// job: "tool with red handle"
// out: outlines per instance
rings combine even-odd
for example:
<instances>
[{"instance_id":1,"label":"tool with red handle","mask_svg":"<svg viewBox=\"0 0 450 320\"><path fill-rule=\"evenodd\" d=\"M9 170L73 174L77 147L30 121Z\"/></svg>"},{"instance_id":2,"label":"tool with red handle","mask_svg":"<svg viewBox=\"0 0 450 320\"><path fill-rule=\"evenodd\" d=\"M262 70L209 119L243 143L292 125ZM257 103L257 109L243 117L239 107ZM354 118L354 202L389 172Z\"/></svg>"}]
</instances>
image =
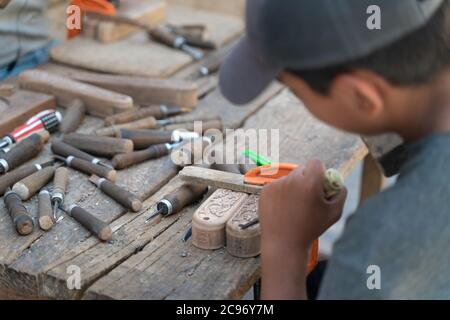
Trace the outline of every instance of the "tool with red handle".
<instances>
[{"instance_id":1,"label":"tool with red handle","mask_svg":"<svg viewBox=\"0 0 450 320\"><path fill-rule=\"evenodd\" d=\"M11 145L20 141L34 133L46 130L50 132L54 131L59 125L62 119L61 113L57 111L53 110L46 110L31 118L24 124L16 128L10 133L2 138L0 141L0 149L3 149Z\"/></svg>"}]
</instances>

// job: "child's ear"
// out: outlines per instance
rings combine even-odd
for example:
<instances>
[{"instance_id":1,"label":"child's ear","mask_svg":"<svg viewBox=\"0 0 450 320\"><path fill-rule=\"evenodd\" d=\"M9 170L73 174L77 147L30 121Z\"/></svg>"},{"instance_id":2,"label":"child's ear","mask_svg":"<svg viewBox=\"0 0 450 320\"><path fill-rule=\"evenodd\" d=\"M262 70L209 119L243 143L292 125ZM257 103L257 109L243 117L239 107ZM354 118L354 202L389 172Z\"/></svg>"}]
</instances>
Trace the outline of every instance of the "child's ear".
<instances>
[{"instance_id":1,"label":"child's ear","mask_svg":"<svg viewBox=\"0 0 450 320\"><path fill-rule=\"evenodd\" d=\"M361 75L348 73L349 74L342 74L336 77L332 82L330 88L330 96L341 96L344 91L347 96L345 100L349 101L350 98L352 103L358 110L358 112L362 112L366 116L373 118L380 116L384 110L385 105L378 81L375 77L359 76Z\"/></svg>"}]
</instances>

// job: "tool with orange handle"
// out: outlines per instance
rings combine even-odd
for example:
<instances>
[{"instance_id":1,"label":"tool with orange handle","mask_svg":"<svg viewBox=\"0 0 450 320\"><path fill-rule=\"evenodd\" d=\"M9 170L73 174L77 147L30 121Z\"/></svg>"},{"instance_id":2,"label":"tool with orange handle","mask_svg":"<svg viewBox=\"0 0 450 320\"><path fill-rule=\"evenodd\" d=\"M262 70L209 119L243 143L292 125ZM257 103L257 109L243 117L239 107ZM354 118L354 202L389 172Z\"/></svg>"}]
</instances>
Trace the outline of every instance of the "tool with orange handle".
<instances>
[{"instance_id":1,"label":"tool with orange handle","mask_svg":"<svg viewBox=\"0 0 450 320\"><path fill-rule=\"evenodd\" d=\"M103 0L71 0L70 4L79 7L81 15L83 21L84 13L89 12L104 15L111 16L115 16L117 13L116 7L114 5L111 1ZM77 36L81 33L83 27L81 22L81 29L68 29L67 38L71 39Z\"/></svg>"}]
</instances>

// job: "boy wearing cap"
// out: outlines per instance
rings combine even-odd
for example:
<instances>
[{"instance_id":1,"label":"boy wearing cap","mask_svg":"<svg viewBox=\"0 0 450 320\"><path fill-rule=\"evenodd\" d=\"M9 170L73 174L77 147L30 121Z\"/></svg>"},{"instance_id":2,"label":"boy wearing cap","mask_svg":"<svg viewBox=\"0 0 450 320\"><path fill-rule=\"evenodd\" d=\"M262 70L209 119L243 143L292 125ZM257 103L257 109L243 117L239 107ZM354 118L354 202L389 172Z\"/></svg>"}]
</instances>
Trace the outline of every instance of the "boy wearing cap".
<instances>
[{"instance_id":1,"label":"boy wearing cap","mask_svg":"<svg viewBox=\"0 0 450 320\"><path fill-rule=\"evenodd\" d=\"M247 33L224 64L220 74L221 90L226 97L236 104L246 103L256 97L276 77L290 88L316 117L338 128L351 132L368 135L392 132L400 134L406 142L407 156L401 168L397 184L370 199L348 220L344 233L335 246L319 291L320 299L446 299L450 298L450 35L450 8L447 0L321 0L309 1L287 0L247 0ZM262 232L262 297L268 299L306 299L305 280L308 251L312 242L340 218L346 195L346 190L331 200L325 200L322 188L324 168L320 161L312 160L303 168L265 187L260 197L259 210ZM370 17L367 9L374 4L380 8L380 29L369 28L367 22ZM371 270L379 270L377 286L370 285Z\"/></svg>"}]
</instances>

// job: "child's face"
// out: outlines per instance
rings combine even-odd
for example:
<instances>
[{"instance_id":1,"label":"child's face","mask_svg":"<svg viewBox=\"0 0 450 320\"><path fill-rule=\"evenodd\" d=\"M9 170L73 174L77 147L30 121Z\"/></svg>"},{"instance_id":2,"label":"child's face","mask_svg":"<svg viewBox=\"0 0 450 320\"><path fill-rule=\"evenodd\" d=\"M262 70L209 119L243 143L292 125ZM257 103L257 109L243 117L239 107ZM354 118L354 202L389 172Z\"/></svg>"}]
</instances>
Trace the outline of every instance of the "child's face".
<instances>
[{"instance_id":1,"label":"child's face","mask_svg":"<svg viewBox=\"0 0 450 320\"><path fill-rule=\"evenodd\" d=\"M300 99L314 116L328 124L335 127L349 132L367 135L383 133L389 130L390 120L390 116L387 110L384 97L381 97L379 92L370 81L364 81L364 77L361 79L347 75L338 76L333 82L327 95L322 95L311 88L307 83L297 76L286 72L280 76L279 80L287 86Z\"/></svg>"}]
</instances>

